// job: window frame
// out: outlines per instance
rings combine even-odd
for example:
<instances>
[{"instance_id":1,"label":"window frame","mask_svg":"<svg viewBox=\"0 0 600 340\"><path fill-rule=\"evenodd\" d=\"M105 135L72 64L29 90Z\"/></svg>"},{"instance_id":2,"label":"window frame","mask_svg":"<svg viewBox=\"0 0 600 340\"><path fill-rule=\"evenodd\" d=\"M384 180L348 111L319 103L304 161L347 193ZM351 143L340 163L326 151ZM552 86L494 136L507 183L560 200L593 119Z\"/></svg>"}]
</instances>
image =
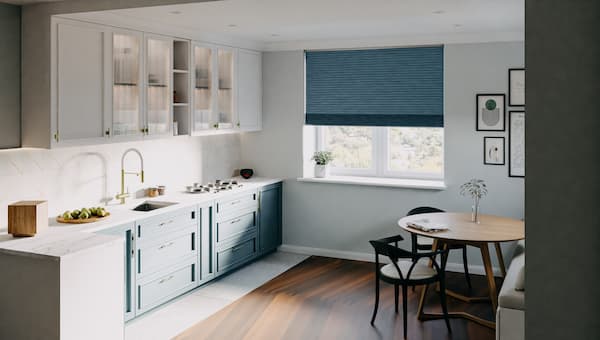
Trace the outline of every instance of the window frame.
<instances>
[{"instance_id":1,"label":"window frame","mask_svg":"<svg viewBox=\"0 0 600 340\"><path fill-rule=\"evenodd\" d=\"M423 180L443 180L445 171L445 136L443 136L442 151L442 169L441 173L432 173L390 170L390 161L389 132L391 127L365 126L372 129L373 135L371 168L367 169L361 169L343 168L330 166L330 175L339 176L367 177L388 178L412 179ZM325 149L325 128L328 126L315 126L316 150L321 151ZM444 128L441 128L444 134Z\"/></svg>"}]
</instances>

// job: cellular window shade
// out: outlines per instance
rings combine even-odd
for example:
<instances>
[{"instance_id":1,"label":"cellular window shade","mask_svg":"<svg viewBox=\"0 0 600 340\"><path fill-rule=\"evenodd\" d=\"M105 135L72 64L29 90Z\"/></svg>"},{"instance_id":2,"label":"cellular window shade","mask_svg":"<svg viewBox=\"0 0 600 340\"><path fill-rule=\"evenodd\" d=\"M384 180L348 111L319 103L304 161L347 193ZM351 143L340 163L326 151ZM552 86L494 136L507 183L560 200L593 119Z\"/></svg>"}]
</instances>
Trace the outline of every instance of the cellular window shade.
<instances>
[{"instance_id":1,"label":"cellular window shade","mask_svg":"<svg viewBox=\"0 0 600 340\"><path fill-rule=\"evenodd\" d=\"M319 51L306 51L306 124L313 125L395 126L420 127L443 127L443 45L430 47L398 48L355 50Z\"/></svg>"}]
</instances>

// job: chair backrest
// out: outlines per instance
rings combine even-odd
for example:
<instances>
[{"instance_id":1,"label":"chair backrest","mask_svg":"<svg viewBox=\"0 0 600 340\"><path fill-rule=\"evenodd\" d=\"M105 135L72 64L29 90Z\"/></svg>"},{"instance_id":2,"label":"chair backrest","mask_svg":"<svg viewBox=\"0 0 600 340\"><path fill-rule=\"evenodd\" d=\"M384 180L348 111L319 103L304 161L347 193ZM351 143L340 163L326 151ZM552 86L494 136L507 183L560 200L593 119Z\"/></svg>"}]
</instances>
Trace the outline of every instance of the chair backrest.
<instances>
[{"instance_id":1,"label":"chair backrest","mask_svg":"<svg viewBox=\"0 0 600 340\"><path fill-rule=\"evenodd\" d=\"M408 216L419 214L430 213L445 212L445 211L434 207L420 206L422 207L417 207L411 210L407 213L407 217Z\"/></svg>"},{"instance_id":2,"label":"chair backrest","mask_svg":"<svg viewBox=\"0 0 600 340\"><path fill-rule=\"evenodd\" d=\"M397 271L399 276L402 280L409 279L414 267L416 264L418 259L424 257L429 257L432 262L433 267L435 268L438 275L442 275L445 270L447 252L448 254L448 249L427 253L417 253L408 251L389 244L392 238L386 238L382 239L369 241L375 250L375 256L376 260L375 262L376 268L379 268L379 255L387 256ZM405 276L397 265L398 259L406 258L414 261ZM442 255L442 263L440 267L435 258L438 255Z\"/></svg>"}]
</instances>

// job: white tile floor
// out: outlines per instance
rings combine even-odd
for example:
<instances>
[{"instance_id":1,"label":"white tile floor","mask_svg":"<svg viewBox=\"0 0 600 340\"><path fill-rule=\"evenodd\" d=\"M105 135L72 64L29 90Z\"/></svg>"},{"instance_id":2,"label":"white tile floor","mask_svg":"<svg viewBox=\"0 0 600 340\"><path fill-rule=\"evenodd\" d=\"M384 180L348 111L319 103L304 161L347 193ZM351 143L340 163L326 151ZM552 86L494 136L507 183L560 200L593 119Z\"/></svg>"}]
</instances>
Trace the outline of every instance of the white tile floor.
<instances>
[{"instance_id":1,"label":"white tile floor","mask_svg":"<svg viewBox=\"0 0 600 340\"><path fill-rule=\"evenodd\" d=\"M231 274L216 280L194 290L127 323L125 329L125 340L160 340L172 338L198 322L205 319L234 301L304 260L308 256L282 252L276 252L238 270Z\"/></svg>"}]
</instances>

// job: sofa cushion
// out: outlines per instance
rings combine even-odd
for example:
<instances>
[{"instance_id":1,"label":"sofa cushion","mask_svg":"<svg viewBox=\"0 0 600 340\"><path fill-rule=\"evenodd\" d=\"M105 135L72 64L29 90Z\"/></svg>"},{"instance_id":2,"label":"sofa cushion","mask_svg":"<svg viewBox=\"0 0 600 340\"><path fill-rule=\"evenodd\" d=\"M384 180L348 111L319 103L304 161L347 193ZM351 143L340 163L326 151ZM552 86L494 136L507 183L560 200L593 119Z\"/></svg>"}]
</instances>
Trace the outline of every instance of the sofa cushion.
<instances>
[{"instance_id":1,"label":"sofa cushion","mask_svg":"<svg viewBox=\"0 0 600 340\"><path fill-rule=\"evenodd\" d=\"M525 266L521 266L517 274L517 276L515 282L515 290L520 291L524 291L525 289Z\"/></svg>"},{"instance_id":2,"label":"sofa cushion","mask_svg":"<svg viewBox=\"0 0 600 340\"><path fill-rule=\"evenodd\" d=\"M525 292L516 290L518 273L519 274L520 269L525 266L525 255L521 254L513 258L499 294L498 305L502 307L520 310L525 310Z\"/></svg>"}]
</instances>

